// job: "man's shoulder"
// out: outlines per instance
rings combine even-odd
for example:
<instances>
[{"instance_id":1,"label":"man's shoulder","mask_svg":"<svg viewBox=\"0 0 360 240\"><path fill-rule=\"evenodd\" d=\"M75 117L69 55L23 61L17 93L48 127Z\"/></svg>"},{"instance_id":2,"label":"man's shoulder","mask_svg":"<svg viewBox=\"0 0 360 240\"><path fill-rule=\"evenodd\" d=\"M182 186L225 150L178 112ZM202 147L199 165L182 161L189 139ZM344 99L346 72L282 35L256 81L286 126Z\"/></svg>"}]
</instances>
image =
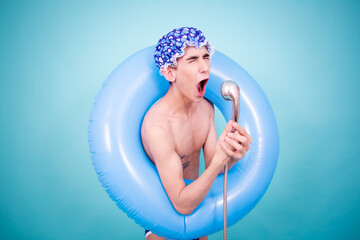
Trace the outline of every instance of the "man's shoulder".
<instances>
[{"instance_id":1,"label":"man's shoulder","mask_svg":"<svg viewBox=\"0 0 360 240\"><path fill-rule=\"evenodd\" d=\"M147 112L145 116L145 119L149 121L155 120L160 121L164 121L164 115L168 114L164 106L162 99L161 99L153 105L151 107Z\"/></svg>"},{"instance_id":2,"label":"man's shoulder","mask_svg":"<svg viewBox=\"0 0 360 240\"><path fill-rule=\"evenodd\" d=\"M154 104L148 111L145 116L142 125L142 131L147 131L156 130L167 131L169 127L169 121L166 115L166 112L162 109L161 104L158 103Z\"/></svg>"},{"instance_id":3,"label":"man's shoulder","mask_svg":"<svg viewBox=\"0 0 360 240\"><path fill-rule=\"evenodd\" d=\"M145 116L141 128L141 136L143 145L146 152L152 161L154 161L153 154L152 156L152 151L157 151L153 149L159 149L160 145L163 152L165 143L169 146L167 149L173 149L173 144L170 125L168 119L163 111L156 105L152 106Z\"/></svg>"}]
</instances>

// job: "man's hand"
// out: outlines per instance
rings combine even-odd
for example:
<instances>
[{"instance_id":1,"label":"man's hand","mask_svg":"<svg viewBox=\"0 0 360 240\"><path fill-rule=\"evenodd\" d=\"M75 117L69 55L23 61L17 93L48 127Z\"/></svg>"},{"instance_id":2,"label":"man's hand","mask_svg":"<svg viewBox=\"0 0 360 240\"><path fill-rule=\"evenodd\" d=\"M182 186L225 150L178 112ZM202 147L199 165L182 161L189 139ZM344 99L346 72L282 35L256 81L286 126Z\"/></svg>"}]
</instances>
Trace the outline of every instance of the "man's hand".
<instances>
[{"instance_id":1,"label":"man's hand","mask_svg":"<svg viewBox=\"0 0 360 240\"><path fill-rule=\"evenodd\" d=\"M225 153L234 160L238 161L243 158L246 153L250 148L250 145L252 141L252 139L245 129L241 127L238 123L231 121L229 121L231 125L232 129L233 130L229 132L227 131L226 135L224 138L225 143L221 145Z\"/></svg>"}]
</instances>

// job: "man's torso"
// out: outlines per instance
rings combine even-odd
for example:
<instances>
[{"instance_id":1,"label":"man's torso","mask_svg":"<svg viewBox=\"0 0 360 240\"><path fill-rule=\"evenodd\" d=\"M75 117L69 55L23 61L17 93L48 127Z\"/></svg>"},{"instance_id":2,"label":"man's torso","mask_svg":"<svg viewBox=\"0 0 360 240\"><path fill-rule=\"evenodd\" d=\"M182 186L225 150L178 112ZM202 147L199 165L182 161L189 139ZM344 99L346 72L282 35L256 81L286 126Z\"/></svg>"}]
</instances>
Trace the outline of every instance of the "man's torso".
<instances>
[{"instance_id":1,"label":"man's torso","mask_svg":"<svg viewBox=\"0 0 360 240\"><path fill-rule=\"evenodd\" d=\"M204 100L196 104L194 110L190 116L180 115L174 113L170 115L166 105L162 103L161 100L152 107L147 114L144 121L156 121L164 126L168 129L171 138L174 142L175 150L181 161L183 168L183 177L187 179L196 179L199 175L199 157L201 149L204 145L208 136L211 124L213 124L211 116L213 113L213 108L211 103L204 99ZM144 147L146 152L152 161L154 161L148 148L146 142L144 142Z\"/></svg>"}]
</instances>

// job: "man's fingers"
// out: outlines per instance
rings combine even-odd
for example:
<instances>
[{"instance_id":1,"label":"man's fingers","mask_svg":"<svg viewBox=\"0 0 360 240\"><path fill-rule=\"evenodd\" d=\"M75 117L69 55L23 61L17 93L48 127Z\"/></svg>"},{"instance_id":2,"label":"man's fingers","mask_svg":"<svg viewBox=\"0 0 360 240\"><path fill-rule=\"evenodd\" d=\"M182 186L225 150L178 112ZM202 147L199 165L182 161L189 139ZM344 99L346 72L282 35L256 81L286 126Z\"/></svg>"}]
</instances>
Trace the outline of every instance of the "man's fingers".
<instances>
[{"instance_id":1,"label":"man's fingers","mask_svg":"<svg viewBox=\"0 0 360 240\"><path fill-rule=\"evenodd\" d=\"M243 148L243 145L242 147L241 142L235 140L230 138L231 137L226 136L225 139L226 142L234 148L234 150L241 150L239 149Z\"/></svg>"},{"instance_id":2,"label":"man's fingers","mask_svg":"<svg viewBox=\"0 0 360 240\"><path fill-rule=\"evenodd\" d=\"M230 120L230 122L229 120L225 127L225 132L227 133L232 131L233 127L233 125L234 121Z\"/></svg>"},{"instance_id":3,"label":"man's fingers","mask_svg":"<svg viewBox=\"0 0 360 240\"><path fill-rule=\"evenodd\" d=\"M221 144L222 149L226 154L226 156L227 154L230 158L232 154L233 156L233 151L232 151L227 147L225 142L221 142L220 144Z\"/></svg>"},{"instance_id":4,"label":"man's fingers","mask_svg":"<svg viewBox=\"0 0 360 240\"><path fill-rule=\"evenodd\" d=\"M245 129L238 124L239 123L233 122L232 124L232 128L235 128L239 133L239 134L244 136L248 138L249 144L252 142L252 139Z\"/></svg>"},{"instance_id":5,"label":"man's fingers","mask_svg":"<svg viewBox=\"0 0 360 240\"><path fill-rule=\"evenodd\" d=\"M230 149L229 150L229 145L230 147L232 146L229 142L227 145L227 142L222 142L221 145L225 153L230 157L234 159L240 159L245 155L246 151L246 150L243 146L239 145L239 149L234 148Z\"/></svg>"},{"instance_id":6,"label":"man's fingers","mask_svg":"<svg viewBox=\"0 0 360 240\"><path fill-rule=\"evenodd\" d=\"M245 148L243 148L235 152L234 153L233 159L234 158L239 160L239 159L243 158L246 153L246 152Z\"/></svg>"},{"instance_id":7,"label":"man's fingers","mask_svg":"<svg viewBox=\"0 0 360 240\"><path fill-rule=\"evenodd\" d=\"M228 133L227 136L231 139L232 139L240 144L247 150L251 149L250 148L250 142L249 138L246 137L241 135L237 132L235 133Z\"/></svg>"},{"instance_id":8,"label":"man's fingers","mask_svg":"<svg viewBox=\"0 0 360 240\"><path fill-rule=\"evenodd\" d=\"M227 123L227 124L221 138L223 139L221 143L221 146L226 155L234 159L238 159L238 160L242 158L250 148L250 145L252 141L251 137L249 135L244 128L243 128L237 123L231 120Z\"/></svg>"},{"instance_id":9,"label":"man's fingers","mask_svg":"<svg viewBox=\"0 0 360 240\"><path fill-rule=\"evenodd\" d=\"M237 132L233 133L228 133L227 136L232 139L238 142L243 143L248 143L249 140L248 139L246 136L241 135Z\"/></svg>"}]
</instances>

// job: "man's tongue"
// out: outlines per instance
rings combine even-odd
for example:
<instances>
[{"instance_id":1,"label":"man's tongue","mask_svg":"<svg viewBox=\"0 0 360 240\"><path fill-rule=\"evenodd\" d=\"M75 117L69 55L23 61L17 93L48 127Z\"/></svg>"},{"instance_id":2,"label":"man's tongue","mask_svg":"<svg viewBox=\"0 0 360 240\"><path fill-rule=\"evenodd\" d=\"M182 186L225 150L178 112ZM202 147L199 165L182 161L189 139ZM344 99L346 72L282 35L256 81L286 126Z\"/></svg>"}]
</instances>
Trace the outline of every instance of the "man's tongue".
<instances>
[{"instance_id":1,"label":"man's tongue","mask_svg":"<svg viewBox=\"0 0 360 240\"><path fill-rule=\"evenodd\" d=\"M198 92L201 93L202 93L203 89L203 86L201 82L197 85Z\"/></svg>"}]
</instances>

